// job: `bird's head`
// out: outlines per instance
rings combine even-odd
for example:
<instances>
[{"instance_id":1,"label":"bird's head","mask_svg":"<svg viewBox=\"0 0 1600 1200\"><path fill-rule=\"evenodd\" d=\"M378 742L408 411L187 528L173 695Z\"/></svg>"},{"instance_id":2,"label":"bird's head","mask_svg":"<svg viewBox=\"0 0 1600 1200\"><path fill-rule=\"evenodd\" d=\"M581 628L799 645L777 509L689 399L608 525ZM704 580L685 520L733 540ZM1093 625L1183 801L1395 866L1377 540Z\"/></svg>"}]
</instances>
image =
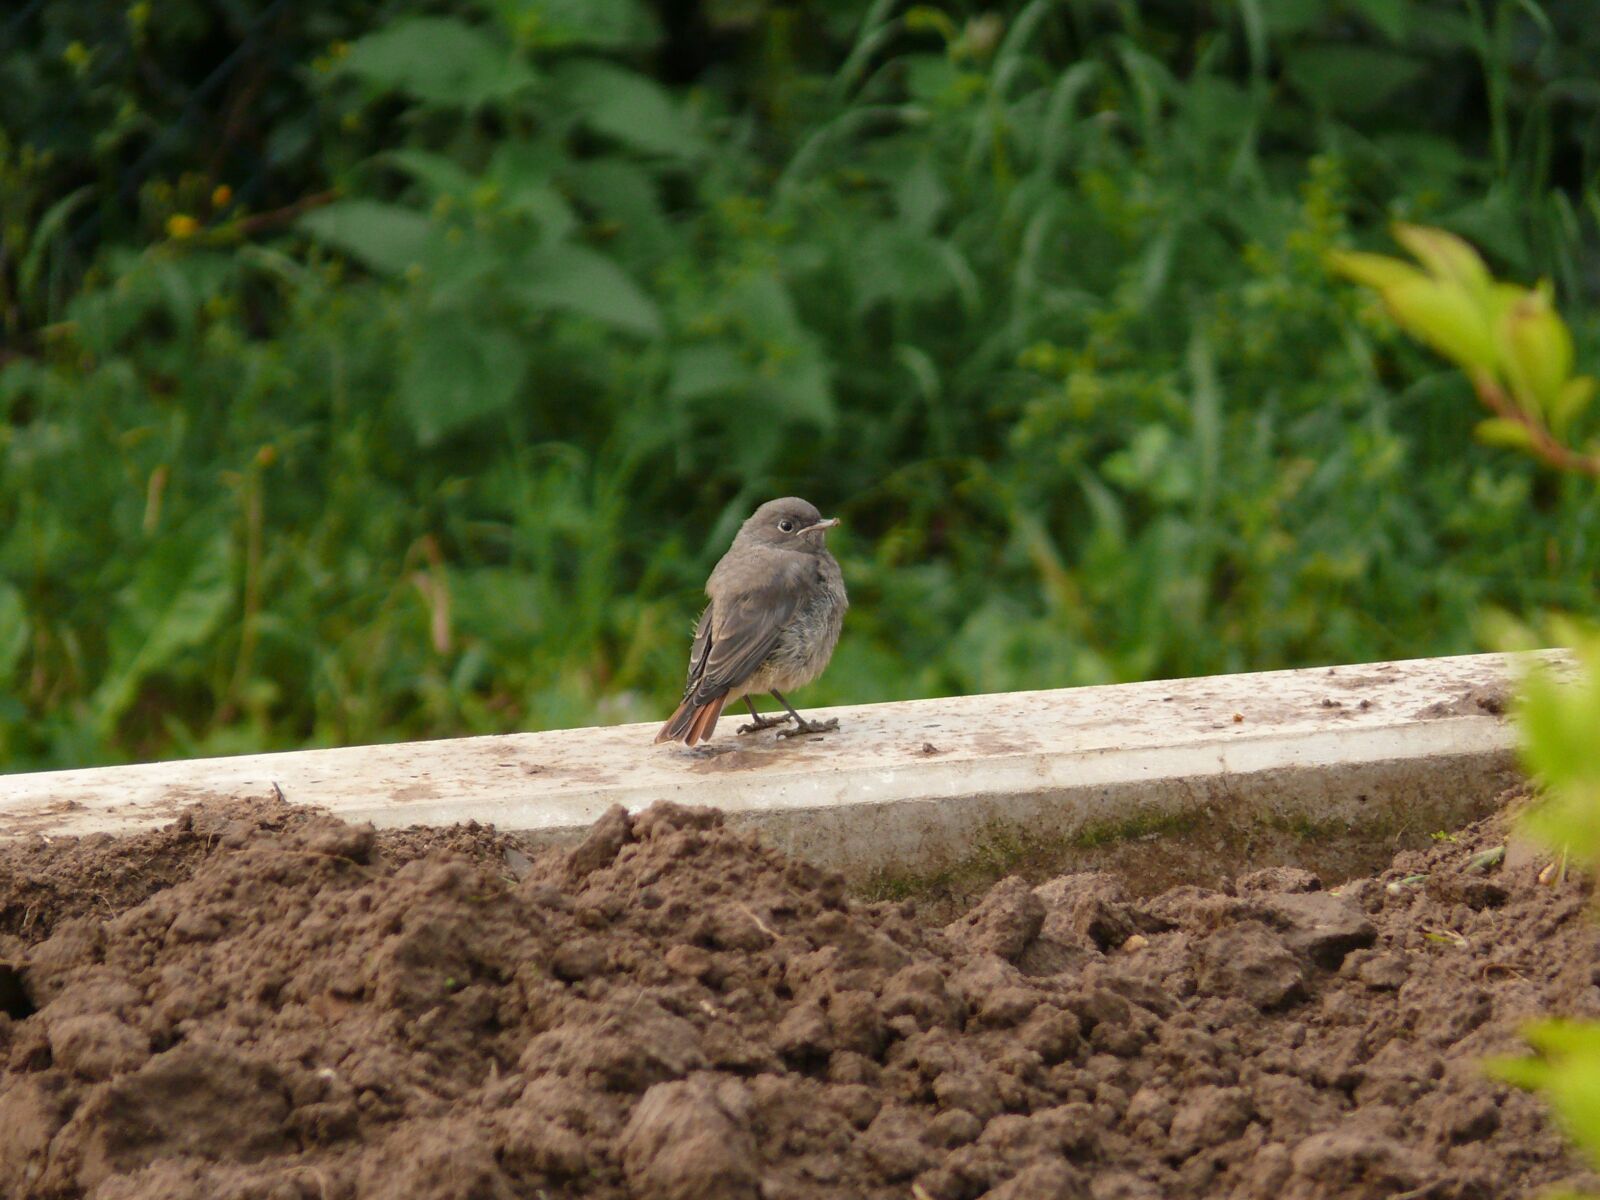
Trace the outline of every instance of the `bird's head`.
<instances>
[{"instance_id":1,"label":"bird's head","mask_svg":"<svg viewBox=\"0 0 1600 1200\"><path fill-rule=\"evenodd\" d=\"M744 522L737 539L780 548L819 553L823 550L826 531L839 524L838 518L823 518L817 508L805 500L795 497L786 497L765 502Z\"/></svg>"}]
</instances>

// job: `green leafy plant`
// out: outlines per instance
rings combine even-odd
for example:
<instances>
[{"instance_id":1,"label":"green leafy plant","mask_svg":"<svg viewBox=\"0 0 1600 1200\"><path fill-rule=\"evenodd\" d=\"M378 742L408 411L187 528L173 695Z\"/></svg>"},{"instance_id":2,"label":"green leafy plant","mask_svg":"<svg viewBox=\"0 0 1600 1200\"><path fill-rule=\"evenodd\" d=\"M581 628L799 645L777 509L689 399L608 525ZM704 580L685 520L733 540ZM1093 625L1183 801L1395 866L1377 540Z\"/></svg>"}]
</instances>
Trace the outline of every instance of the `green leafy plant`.
<instances>
[{"instance_id":1,"label":"green leafy plant","mask_svg":"<svg viewBox=\"0 0 1600 1200\"><path fill-rule=\"evenodd\" d=\"M1590 438L1580 450L1570 445L1578 421L1594 398L1598 382L1593 376L1573 374L1573 338L1553 304L1553 290L1547 281L1532 289L1495 281L1477 251L1463 240L1443 230L1399 224L1394 235L1418 260L1420 267L1383 255L1335 249L1327 255L1335 271L1376 289L1399 326L1464 370L1483 404L1496 414L1476 426L1483 442L1520 448L1555 468L1600 478L1600 438Z\"/></svg>"},{"instance_id":2,"label":"green leafy plant","mask_svg":"<svg viewBox=\"0 0 1600 1200\"><path fill-rule=\"evenodd\" d=\"M1525 816L1524 827L1533 835L1592 876L1600 873L1600 762L1594 748L1600 744L1600 632L1569 621L1556 624L1560 641L1573 647L1577 662L1575 677L1562 680L1547 670L1532 670L1524 677L1518 708L1525 765L1542 786L1542 801Z\"/></svg>"},{"instance_id":3,"label":"green leafy plant","mask_svg":"<svg viewBox=\"0 0 1600 1200\"><path fill-rule=\"evenodd\" d=\"M838 657L811 697L821 704L1468 651L1481 608L1578 607L1600 562L1594 491L1540 483L1533 465L1484 454L1431 402L1455 377L1328 288L1322 255L1397 219L1445 223L1478 237L1513 272L1551 277L1580 349L1600 333L1585 257L1599 209L1588 181L1600 142L1582 86L1600 49L1600 24L1526 3L1394 0L1192 5L696 5L694 22L636 0L355 0L258 6L89 0L19 9L0 77L0 769L651 719L677 688L697 590L740 517L760 498L798 491L847 518L838 545L856 603Z\"/></svg>"},{"instance_id":4,"label":"green leafy plant","mask_svg":"<svg viewBox=\"0 0 1600 1200\"><path fill-rule=\"evenodd\" d=\"M1341 250L1328 254L1331 267L1347 277L1375 288L1398 325L1462 368L1480 399L1495 415L1477 426L1484 441L1520 449L1559 470L1600 477L1600 442L1573 448L1578 420L1595 393L1594 377L1574 375L1572 336L1552 305L1549 286L1527 289L1495 281L1478 253L1463 240L1442 230L1400 225L1394 235L1419 261L1421 268L1388 257ZM1523 764L1540 789L1540 798L1519 821L1523 830L1559 856L1553 878L1564 878L1569 860L1592 875L1600 871L1600 647L1600 633L1571 619L1550 622L1556 641L1574 648L1576 678L1560 679L1548 668L1533 663L1523 670L1515 709ZM1553 1019L1532 1023L1523 1031L1536 1057L1494 1059L1487 1065L1498 1078L1543 1093L1575 1141L1600 1168L1600 1023Z\"/></svg>"},{"instance_id":5,"label":"green leafy plant","mask_svg":"<svg viewBox=\"0 0 1600 1200\"><path fill-rule=\"evenodd\" d=\"M1600 745L1600 630L1578 621L1558 619L1549 622L1555 641L1572 648L1576 670L1569 675L1533 663L1521 673L1516 710L1524 767L1540 788L1539 800L1519 819L1522 832L1546 846L1555 857L1541 879L1564 882L1570 869L1584 872L1590 880L1600 877L1600 758L1594 749ZM1600 1170L1600 1022L1552 1018L1529 1023L1522 1032L1535 1054L1532 1058L1500 1057L1486 1064L1493 1075L1518 1086L1538 1090L1545 1096L1568 1133L1594 1167Z\"/></svg>"}]
</instances>

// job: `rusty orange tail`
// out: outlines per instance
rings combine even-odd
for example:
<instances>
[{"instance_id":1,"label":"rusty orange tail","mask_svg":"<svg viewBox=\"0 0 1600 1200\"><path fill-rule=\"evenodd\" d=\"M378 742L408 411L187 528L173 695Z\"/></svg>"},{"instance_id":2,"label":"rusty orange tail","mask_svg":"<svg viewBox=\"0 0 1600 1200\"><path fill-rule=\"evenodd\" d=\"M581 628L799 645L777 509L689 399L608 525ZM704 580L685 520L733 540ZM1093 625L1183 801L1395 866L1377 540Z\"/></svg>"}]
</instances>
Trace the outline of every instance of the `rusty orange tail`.
<instances>
[{"instance_id":1,"label":"rusty orange tail","mask_svg":"<svg viewBox=\"0 0 1600 1200\"><path fill-rule=\"evenodd\" d=\"M654 739L656 743L681 740L691 747L711 736L726 702L726 696L719 696L696 708L687 697L662 727Z\"/></svg>"}]
</instances>

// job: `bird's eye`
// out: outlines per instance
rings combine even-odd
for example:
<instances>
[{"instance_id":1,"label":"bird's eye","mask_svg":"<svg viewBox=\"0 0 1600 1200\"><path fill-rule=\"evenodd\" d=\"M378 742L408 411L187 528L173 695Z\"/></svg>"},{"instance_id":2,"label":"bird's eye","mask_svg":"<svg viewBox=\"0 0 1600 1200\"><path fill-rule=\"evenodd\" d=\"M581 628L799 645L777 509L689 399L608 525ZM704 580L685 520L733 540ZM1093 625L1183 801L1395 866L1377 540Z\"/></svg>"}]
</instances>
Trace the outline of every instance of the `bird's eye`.
<instances>
[{"instance_id":1,"label":"bird's eye","mask_svg":"<svg viewBox=\"0 0 1600 1200\"><path fill-rule=\"evenodd\" d=\"M793 531L795 526L792 520L786 518L779 521L778 525L781 531L788 533Z\"/></svg>"}]
</instances>

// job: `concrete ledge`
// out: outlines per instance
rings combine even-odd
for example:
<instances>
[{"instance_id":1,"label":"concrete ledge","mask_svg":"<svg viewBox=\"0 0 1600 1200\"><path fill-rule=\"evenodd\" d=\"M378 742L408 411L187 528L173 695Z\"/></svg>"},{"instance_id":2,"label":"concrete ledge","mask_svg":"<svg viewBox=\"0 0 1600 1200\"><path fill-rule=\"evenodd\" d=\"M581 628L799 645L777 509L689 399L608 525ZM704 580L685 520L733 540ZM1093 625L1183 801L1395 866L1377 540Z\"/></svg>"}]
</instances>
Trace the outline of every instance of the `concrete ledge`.
<instances>
[{"instance_id":1,"label":"concrete ledge","mask_svg":"<svg viewBox=\"0 0 1600 1200\"><path fill-rule=\"evenodd\" d=\"M1231 871L1277 836L1313 841L1351 833L1387 843L1472 819L1515 778L1512 731L1501 717L1511 664L1503 655L1481 655L838 708L839 733L781 742L771 733L735 736L739 718L724 718L712 743L697 749L651 745L656 725L633 725L19 775L0 776L0 838L128 831L160 825L194 802L273 793L381 827L477 821L555 841L576 837L612 803L638 809L658 800L718 806L736 823L758 828L782 848L888 890L899 877L925 879L961 870L976 857L999 860L1050 849L1059 868L1116 843L1181 832L1193 850Z\"/></svg>"}]
</instances>

